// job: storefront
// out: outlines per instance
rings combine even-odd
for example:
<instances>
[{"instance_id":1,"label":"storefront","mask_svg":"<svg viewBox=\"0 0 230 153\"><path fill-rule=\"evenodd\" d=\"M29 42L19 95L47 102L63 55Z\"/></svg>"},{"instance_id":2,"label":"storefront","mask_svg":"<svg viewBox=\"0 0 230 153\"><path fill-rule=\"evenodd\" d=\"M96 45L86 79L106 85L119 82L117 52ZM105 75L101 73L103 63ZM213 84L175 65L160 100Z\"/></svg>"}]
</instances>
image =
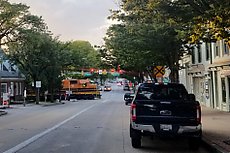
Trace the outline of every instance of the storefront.
<instances>
[{"instance_id":1,"label":"storefront","mask_svg":"<svg viewBox=\"0 0 230 153\"><path fill-rule=\"evenodd\" d=\"M210 66L211 74L212 72L211 78L213 86L212 89L212 99L213 107L220 110L227 111L229 112L230 110L230 88L229 90L230 84L230 66L226 64L224 65L214 65L214 64Z\"/></svg>"},{"instance_id":2,"label":"storefront","mask_svg":"<svg viewBox=\"0 0 230 153\"><path fill-rule=\"evenodd\" d=\"M22 100L23 98L24 81L26 79L22 78L18 77L19 78L2 77L0 78L1 92L1 96L0 100L2 103L3 95L3 94L7 94L11 101L11 102L18 101Z\"/></svg>"}]
</instances>

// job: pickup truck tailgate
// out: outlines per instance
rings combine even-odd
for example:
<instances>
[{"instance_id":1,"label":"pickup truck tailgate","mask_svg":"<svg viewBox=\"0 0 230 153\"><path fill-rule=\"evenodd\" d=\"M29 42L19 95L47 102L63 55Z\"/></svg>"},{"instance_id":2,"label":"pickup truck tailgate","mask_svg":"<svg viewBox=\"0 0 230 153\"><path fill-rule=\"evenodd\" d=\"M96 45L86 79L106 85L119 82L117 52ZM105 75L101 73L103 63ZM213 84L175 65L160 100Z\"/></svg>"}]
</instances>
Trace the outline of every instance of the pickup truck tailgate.
<instances>
[{"instance_id":1,"label":"pickup truck tailgate","mask_svg":"<svg viewBox=\"0 0 230 153\"><path fill-rule=\"evenodd\" d=\"M152 124L178 124L186 126L193 125L197 125L197 113L199 113L197 109L199 107L199 103L198 102L194 102L176 101L164 101L156 100L152 101L140 100L136 102L136 119L135 123L140 124L147 124L145 125Z\"/></svg>"}]
</instances>

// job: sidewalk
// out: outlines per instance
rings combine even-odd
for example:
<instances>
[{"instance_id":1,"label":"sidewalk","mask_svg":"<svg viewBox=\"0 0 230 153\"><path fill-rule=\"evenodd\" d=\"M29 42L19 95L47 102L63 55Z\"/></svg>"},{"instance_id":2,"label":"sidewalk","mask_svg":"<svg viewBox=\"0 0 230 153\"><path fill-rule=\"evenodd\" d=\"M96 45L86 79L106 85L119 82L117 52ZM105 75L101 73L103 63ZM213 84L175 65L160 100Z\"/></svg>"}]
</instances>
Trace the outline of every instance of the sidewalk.
<instances>
[{"instance_id":1,"label":"sidewalk","mask_svg":"<svg viewBox=\"0 0 230 153\"><path fill-rule=\"evenodd\" d=\"M6 114L3 112L7 112L5 110L9 109L10 108L25 107L31 106L35 105L39 106L43 106L43 107L47 106L51 106L55 105L64 104L69 101L63 100L61 102L57 101L53 102L48 102L40 101L39 104L37 104L34 102L30 103L32 102L26 103L26 104L25 106L23 105L23 101L19 101L14 104L12 104L8 107L0 107L0 116L1 114L4 115Z\"/></svg>"},{"instance_id":2,"label":"sidewalk","mask_svg":"<svg viewBox=\"0 0 230 153\"><path fill-rule=\"evenodd\" d=\"M203 135L203 139L206 144L210 147L211 147L213 152L222 153L230 153L230 112L226 112L222 111L214 110L211 108L207 108L209 107L202 106L202 121Z\"/></svg>"}]
</instances>

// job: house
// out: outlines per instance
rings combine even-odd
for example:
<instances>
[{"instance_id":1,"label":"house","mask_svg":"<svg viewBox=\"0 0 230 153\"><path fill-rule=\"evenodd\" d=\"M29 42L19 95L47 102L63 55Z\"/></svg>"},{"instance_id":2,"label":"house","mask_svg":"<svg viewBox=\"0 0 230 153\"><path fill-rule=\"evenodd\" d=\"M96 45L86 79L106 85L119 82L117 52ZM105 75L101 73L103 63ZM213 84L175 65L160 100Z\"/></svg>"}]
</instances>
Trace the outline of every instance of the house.
<instances>
[{"instance_id":1,"label":"house","mask_svg":"<svg viewBox=\"0 0 230 153\"><path fill-rule=\"evenodd\" d=\"M2 49L0 49L0 74L1 96L0 100L1 104L3 100L3 94L8 92L9 98L10 96L12 103L13 101L22 100L23 96L24 85L25 77L23 74L21 74L17 66L11 64L9 60L7 60L5 55L6 55Z\"/></svg>"},{"instance_id":2,"label":"house","mask_svg":"<svg viewBox=\"0 0 230 153\"><path fill-rule=\"evenodd\" d=\"M230 111L230 95L229 97L230 91L229 87L230 85L230 51L229 46L222 40L214 42L202 42L199 44L195 45L192 51L192 55L186 55L181 59L180 63L185 69L181 70L179 73L180 78L180 82L184 84L188 90L190 92L195 94L197 100L201 102L204 105L216 109L224 111Z\"/></svg>"}]
</instances>

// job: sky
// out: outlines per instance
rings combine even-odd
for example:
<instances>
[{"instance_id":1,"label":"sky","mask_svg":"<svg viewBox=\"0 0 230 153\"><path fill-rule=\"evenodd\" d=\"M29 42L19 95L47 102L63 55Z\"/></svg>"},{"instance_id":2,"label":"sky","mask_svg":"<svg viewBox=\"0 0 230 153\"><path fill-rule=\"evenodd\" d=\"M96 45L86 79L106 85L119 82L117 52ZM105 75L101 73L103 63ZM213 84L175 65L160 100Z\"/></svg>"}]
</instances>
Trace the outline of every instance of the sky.
<instances>
[{"instance_id":1,"label":"sky","mask_svg":"<svg viewBox=\"0 0 230 153\"><path fill-rule=\"evenodd\" d=\"M14 3L21 3L25 4L30 7L30 11L33 15L42 16L45 22L48 26L48 28L55 36L59 36L60 40L64 41L83 40L89 41L93 45L103 45L103 37L105 36L106 30L112 22L107 20L107 18L111 13L108 11L111 9L118 9L118 0L9 0L9 2Z\"/></svg>"}]
</instances>

